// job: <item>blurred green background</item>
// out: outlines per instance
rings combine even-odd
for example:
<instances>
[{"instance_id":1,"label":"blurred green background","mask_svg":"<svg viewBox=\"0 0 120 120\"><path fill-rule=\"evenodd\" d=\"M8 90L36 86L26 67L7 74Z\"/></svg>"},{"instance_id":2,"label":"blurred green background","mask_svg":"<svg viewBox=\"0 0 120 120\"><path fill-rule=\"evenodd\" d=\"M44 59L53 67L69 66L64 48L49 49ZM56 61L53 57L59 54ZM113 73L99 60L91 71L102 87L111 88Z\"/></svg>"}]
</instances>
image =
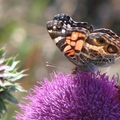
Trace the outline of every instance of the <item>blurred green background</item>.
<instances>
[{"instance_id":1,"label":"blurred green background","mask_svg":"<svg viewBox=\"0 0 120 120\"><path fill-rule=\"evenodd\" d=\"M6 46L6 53L7 51L6 57L18 55L17 59L20 60L19 70L30 68L27 72L28 76L19 81L23 87L23 88L27 90L34 85L36 85L38 80L42 80L46 77L50 78L49 75L52 71L57 71L70 72L74 65L67 60L54 44L47 32L46 27L46 22L52 19L55 14L62 13L66 13L70 15L75 21L85 21L90 23L88 24L93 24L95 28L99 28L104 27L112 30L120 36L120 0L0 0L0 47ZM15 114L14 110L18 110L17 106L11 103L9 104L7 114L4 120L15 120L12 116L16 115ZM120 72L120 66L117 64L120 64L120 60L118 60L115 65L114 65L108 70L108 74L113 75ZM15 96L20 101L25 94L21 93L16 93ZM56 67L46 67L46 61L56 65ZM102 71L106 71L106 69L102 69Z\"/></svg>"}]
</instances>

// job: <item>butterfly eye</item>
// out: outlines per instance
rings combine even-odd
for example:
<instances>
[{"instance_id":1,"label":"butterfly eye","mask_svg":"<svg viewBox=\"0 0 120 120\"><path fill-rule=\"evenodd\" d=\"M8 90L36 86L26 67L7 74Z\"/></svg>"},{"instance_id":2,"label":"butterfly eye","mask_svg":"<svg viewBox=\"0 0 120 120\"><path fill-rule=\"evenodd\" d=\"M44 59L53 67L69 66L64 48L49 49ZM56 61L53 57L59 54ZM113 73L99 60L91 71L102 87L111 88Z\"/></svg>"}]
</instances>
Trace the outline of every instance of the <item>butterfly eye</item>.
<instances>
[{"instance_id":1,"label":"butterfly eye","mask_svg":"<svg viewBox=\"0 0 120 120\"><path fill-rule=\"evenodd\" d=\"M52 22L50 21L46 23L48 24L46 26L48 30L51 30L53 27Z\"/></svg>"},{"instance_id":2,"label":"butterfly eye","mask_svg":"<svg viewBox=\"0 0 120 120\"><path fill-rule=\"evenodd\" d=\"M107 49L109 53L117 53L118 49L114 46L113 45L109 45Z\"/></svg>"},{"instance_id":3,"label":"butterfly eye","mask_svg":"<svg viewBox=\"0 0 120 120\"><path fill-rule=\"evenodd\" d=\"M106 42L105 39L101 38L97 38L97 42L100 44L104 44Z\"/></svg>"},{"instance_id":4,"label":"butterfly eye","mask_svg":"<svg viewBox=\"0 0 120 120\"><path fill-rule=\"evenodd\" d=\"M63 23L64 22L60 21L57 26L58 29L61 29L63 25Z\"/></svg>"}]
</instances>

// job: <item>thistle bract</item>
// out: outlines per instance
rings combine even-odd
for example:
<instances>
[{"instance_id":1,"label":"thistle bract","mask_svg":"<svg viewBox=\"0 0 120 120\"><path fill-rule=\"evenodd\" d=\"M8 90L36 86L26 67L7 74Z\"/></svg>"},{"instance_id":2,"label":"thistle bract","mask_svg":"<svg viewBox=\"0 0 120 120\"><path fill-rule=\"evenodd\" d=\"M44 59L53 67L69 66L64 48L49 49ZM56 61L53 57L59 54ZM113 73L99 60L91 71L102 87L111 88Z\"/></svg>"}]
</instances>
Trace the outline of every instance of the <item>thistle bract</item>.
<instances>
[{"instance_id":1,"label":"thistle bract","mask_svg":"<svg viewBox=\"0 0 120 120\"><path fill-rule=\"evenodd\" d=\"M22 73L25 71L24 70L19 72L18 71L16 66L19 62L20 61L16 61L15 58L16 57L11 57L6 59L5 56L5 52L4 48L1 48L0 51L0 119L2 118L3 114L7 111L6 104L9 101L15 103L17 103L17 99L15 99L13 95L12 96L11 92L21 91L21 92L25 91L20 85L15 82L17 81L23 77L24 76L26 75Z\"/></svg>"}]
</instances>

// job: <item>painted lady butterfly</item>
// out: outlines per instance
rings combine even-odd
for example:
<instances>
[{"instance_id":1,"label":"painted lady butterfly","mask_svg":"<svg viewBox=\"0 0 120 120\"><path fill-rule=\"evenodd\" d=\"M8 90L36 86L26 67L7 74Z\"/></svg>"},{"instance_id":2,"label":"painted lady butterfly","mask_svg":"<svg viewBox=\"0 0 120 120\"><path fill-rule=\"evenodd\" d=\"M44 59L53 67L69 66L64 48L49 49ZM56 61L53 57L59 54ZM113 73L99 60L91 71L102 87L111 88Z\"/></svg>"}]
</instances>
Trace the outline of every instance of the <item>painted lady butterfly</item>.
<instances>
[{"instance_id":1,"label":"painted lady butterfly","mask_svg":"<svg viewBox=\"0 0 120 120\"><path fill-rule=\"evenodd\" d=\"M48 32L55 43L58 47L70 61L76 65L76 67L81 68L79 69L86 70L90 69L94 70L94 68L101 66L109 66L115 62L115 60L119 58L120 56L120 37L118 36L112 31L108 29L102 28L98 29L94 29L92 25L88 26L88 23L86 22L75 22L71 17L66 14L59 14L54 16L53 20L47 22L47 26Z\"/></svg>"}]
</instances>

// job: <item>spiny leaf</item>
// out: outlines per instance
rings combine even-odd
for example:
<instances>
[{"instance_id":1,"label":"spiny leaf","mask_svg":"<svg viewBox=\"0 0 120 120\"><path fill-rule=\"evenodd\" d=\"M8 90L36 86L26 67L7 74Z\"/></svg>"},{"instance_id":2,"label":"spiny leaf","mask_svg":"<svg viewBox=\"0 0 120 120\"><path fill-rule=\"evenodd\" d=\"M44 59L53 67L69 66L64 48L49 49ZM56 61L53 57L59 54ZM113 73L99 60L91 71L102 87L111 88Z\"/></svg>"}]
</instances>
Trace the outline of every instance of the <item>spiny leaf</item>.
<instances>
[{"instance_id":1,"label":"spiny leaf","mask_svg":"<svg viewBox=\"0 0 120 120\"><path fill-rule=\"evenodd\" d=\"M3 92L0 92L0 98L1 100L5 100L6 99L5 95L5 91L1 91Z\"/></svg>"},{"instance_id":2,"label":"spiny leaf","mask_svg":"<svg viewBox=\"0 0 120 120\"><path fill-rule=\"evenodd\" d=\"M16 100L12 94L11 95L9 91L5 91L5 94L4 95L6 100L7 100L16 104L18 103L17 98Z\"/></svg>"},{"instance_id":3,"label":"spiny leaf","mask_svg":"<svg viewBox=\"0 0 120 120\"><path fill-rule=\"evenodd\" d=\"M1 99L0 100L0 113L3 113L3 111L7 111L4 101Z\"/></svg>"},{"instance_id":4,"label":"spiny leaf","mask_svg":"<svg viewBox=\"0 0 120 120\"><path fill-rule=\"evenodd\" d=\"M14 97L10 92L14 92L18 91L23 92L27 92L19 85L20 84L14 83L18 80L25 76L26 76L26 74L22 74L27 70L23 70L19 72L17 67L16 67L19 62L20 61L16 61L16 57L11 57L6 59L5 56L5 50L6 49L2 48L0 50L0 118L2 118L3 114L6 112L7 108L6 109L7 101L9 101L15 103L15 104L18 103L16 99Z\"/></svg>"},{"instance_id":5,"label":"spiny leaf","mask_svg":"<svg viewBox=\"0 0 120 120\"><path fill-rule=\"evenodd\" d=\"M6 65L11 66L15 60L15 58L11 57L9 58L4 60L4 64L8 64Z\"/></svg>"},{"instance_id":6,"label":"spiny leaf","mask_svg":"<svg viewBox=\"0 0 120 120\"><path fill-rule=\"evenodd\" d=\"M0 51L0 58L4 58L3 57L5 53L5 49L3 48L1 48Z\"/></svg>"},{"instance_id":7,"label":"spiny leaf","mask_svg":"<svg viewBox=\"0 0 120 120\"><path fill-rule=\"evenodd\" d=\"M16 85L15 85L11 87L10 86L10 91L13 92L18 92L16 91L23 92L27 92L27 91L23 89L20 85L16 83Z\"/></svg>"}]
</instances>

